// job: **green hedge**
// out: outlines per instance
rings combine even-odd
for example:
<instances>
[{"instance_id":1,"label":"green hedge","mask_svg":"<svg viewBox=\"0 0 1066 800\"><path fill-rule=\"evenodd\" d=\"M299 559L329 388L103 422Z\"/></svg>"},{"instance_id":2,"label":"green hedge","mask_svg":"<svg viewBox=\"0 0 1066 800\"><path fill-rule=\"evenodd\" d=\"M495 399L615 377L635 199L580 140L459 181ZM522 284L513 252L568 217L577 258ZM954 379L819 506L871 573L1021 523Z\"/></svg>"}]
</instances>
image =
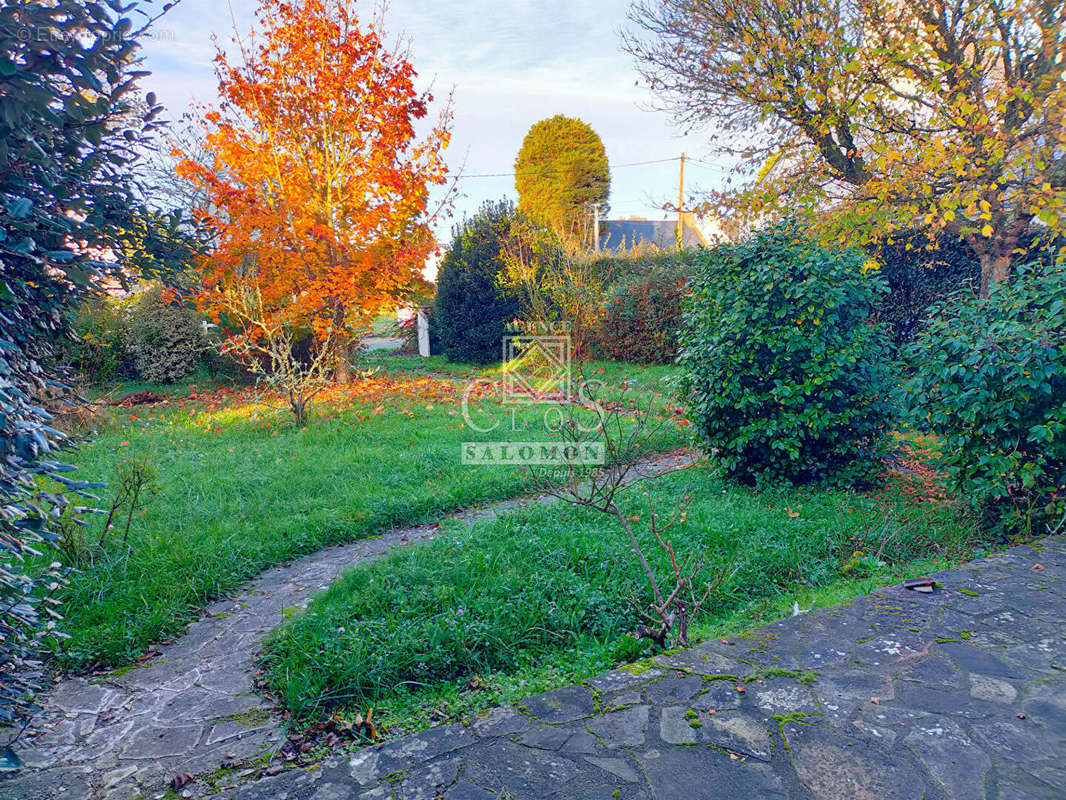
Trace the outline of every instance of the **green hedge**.
<instances>
[{"instance_id":1,"label":"green hedge","mask_svg":"<svg viewBox=\"0 0 1066 800\"><path fill-rule=\"evenodd\" d=\"M683 301L697 251L691 250L669 250L631 256L616 256L597 260L595 268L611 286L595 325L588 338L591 353L595 358L640 363L672 363L677 356Z\"/></svg>"},{"instance_id":2,"label":"green hedge","mask_svg":"<svg viewBox=\"0 0 1066 800\"><path fill-rule=\"evenodd\" d=\"M732 478L760 486L822 481L849 484L876 467L884 434L893 417L888 345L883 326L870 319L885 288L875 273L862 273L863 255L856 251L832 251L816 245L794 227L782 226L762 231L741 244L719 246L698 256L681 337L682 395L697 433Z\"/></svg>"},{"instance_id":3,"label":"green hedge","mask_svg":"<svg viewBox=\"0 0 1066 800\"><path fill-rule=\"evenodd\" d=\"M518 316L520 304L516 293L501 286L500 275L504 268L501 250L504 239L518 219L513 205L507 201L484 204L477 214L454 230L452 242L443 258L438 275L438 291L433 310L432 331L449 360L485 363L500 359L503 335L507 324Z\"/></svg>"},{"instance_id":4,"label":"green hedge","mask_svg":"<svg viewBox=\"0 0 1066 800\"><path fill-rule=\"evenodd\" d=\"M994 286L986 300L962 291L931 309L928 331L909 346L904 354L911 375L904 392L915 424L925 426L943 438L943 462L956 488L979 512L987 525L1007 533L1045 533L1066 511L1066 261L1061 260L1056 267L1024 266L1010 282Z\"/></svg>"}]
</instances>

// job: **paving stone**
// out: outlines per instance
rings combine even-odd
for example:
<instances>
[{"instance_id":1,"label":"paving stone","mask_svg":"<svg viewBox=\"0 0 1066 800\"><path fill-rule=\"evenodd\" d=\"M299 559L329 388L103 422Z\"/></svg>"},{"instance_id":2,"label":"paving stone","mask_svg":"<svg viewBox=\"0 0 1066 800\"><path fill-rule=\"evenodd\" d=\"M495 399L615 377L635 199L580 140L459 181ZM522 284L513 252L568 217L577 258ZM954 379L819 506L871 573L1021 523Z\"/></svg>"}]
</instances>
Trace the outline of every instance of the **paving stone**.
<instances>
[{"instance_id":1,"label":"paving stone","mask_svg":"<svg viewBox=\"0 0 1066 800\"><path fill-rule=\"evenodd\" d=\"M512 707L498 707L476 715L471 725L475 733L480 736L492 736L519 733L530 728L531 721Z\"/></svg>"},{"instance_id":2,"label":"paving stone","mask_svg":"<svg viewBox=\"0 0 1066 800\"><path fill-rule=\"evenodd\" d=\"M804 652L804 666L809 669L817 670L822 668L842 665L850 661L851 656L847 649L842 649L840 641L834 638L821 640L814 643Z\"/></svg>"},{"instance_id":3,"label":"paving stone","mask_svg":"<svg viewBox=\"0 0 1066 800\"><path fill-rule=\"evenodd\" d=\"M1007 681L990 676L971 673L969 677L969 690L970 696L976 699L991 702L1009 704L1014 702L1018 695L1017 689Z\"/></svg>"},{"instance_id":4,"label":"paving stone","mask_svg":"<svg viewBox=\"0 0 1066 800\"><path fill-rule=\"evenodd\" d=\"M611 710L639 704L643 699L641 691L628 691L613 697L610 701L605 704L605 707Z\"/></svg>"},{"instance_id":5,"label":"paving stone","mask_svg":"<svg viewBox=\"0 0 1066 800\"><path fill-rule=\"evenodd\" d=\"M686 703L704 686L701 678L693 675L680 676L674 675L668 675L646 686L644 694L648 702L657 704Z\"/></svg>"},{"instance_id":6,"label":"paving stone","mask_svg":"<svg viewBox=\"0 0 1066 800\"><path fill-rule=\"evenodd\" d=\"M655 748L636 752L635 757L651 785L652 795L656 800L672 800L679 797L688 800L719 800L732 797L757 798L761 800L787 800L788 796L780 780L767 765L731 759L728 755L707 747Z\"/></svg>"},{"instance_id":7,"label":"paving stone","mask_svg":"<svg viewBox=\"0 0 1066 800\"><path fill-rule=\"evenodd\" d=\"M740 705L742 694L736 690L736 686L733 682L717 680L707 682L696 696L687 703L696 710L713 711L736 708Z\"/></svg>"},{"instance_id":8,"label":"paving stone","mask_svg":"<svg viewBox=\"0 0 1066 800\"><path fill-rule=\"evenodd\" d=\"M564 743L561 749L567 754L575 754L580 755L597 753L604 749L600 739L586 729L582 729L571 734Z\"/></svg>"},{"instance_id":9,"label":"paving stone","mask_svg":"<svg viewBox=\"0 0 1066 800\"><path fill-rule=\"evenodd\" d=\"M703 715L698 719L702 724L699 729L699 737L701 742L715 745L736 753L748 756L763 761L770 761L772 749L770 737L764 724L747 715L736 712L725 712L712 715Z\"/></svg>"},{"instance_id":10,"label":"paving stone","mask_svg":"<svg viewBox=\"0 0 1066 800\"><path fill-rule=\"evenodd\" d=\"M965 672L961 670L948 658L944 656L929 656L917 660L904 667L899 674L901 680L916 682L935 687L949 689L961 689L967 686L967 680Z\"/></svg>"},{"instance_id":11,"label":"paving stone","mask_svg":"<svg viewBox=\"0 0 1066 800\"><path fill-rule=\"evenodd\" d=\"M590 763L609 773L615 777L625 782L634 783L638 781L639 777L635 769L629 762L617 757L607 758L602 757L586 756L584 760Z\"/></svg>"},{"instance_id":12,"label":"paving stone","mask_svg":"<svg viewBox=\"0 0 1066 800\"><path fill-rule=\"evenodd\" d=\"M853 651L854 661L867 667L883 667L893 669L899 668L929 653L934 640L929 635L897 628L890 633L879 636L856 646Z\"/></svg>"},{"instance_id":13,"label":"paving stone","mask_svg":"<svg viewBox=\"0 0 1066 800\"><path fill-rule=\"evenodd\" d=\"M703 676L716 675L733 675L742 678L755 672L755 667L736 658L724 655L714 650L700 648L695 650L687 650L659 656L654 660L662 667L680 670Z\"/></svg>"},{"instance_id":14,"label":"paving stone","mask_svg":"<svg viewBox=\"0 0 1066 800\"><path fill-rule=\"evenodd\" d=\"M649 706L643 705L609 713L593 718L587 722L588 730L601 740L606 747L611 748L640 746L645 741L649 716Z\"/></svg>"},{"instance_id":15,"label":"paving stone","mask_svg":"<svg viewBox=\"0 0 1066 800\"><path fill-rule=\"evenodd\" d=\"M666 744L695 744L698 738L696 728L691 725L691 721L687 713L691 713L689 708L682 706L668 706L661 709L660 718L660 737Z\"/></svg>"},{"instance_id":16,"label":"paving stone","mask_svg":"<svg viewBox=\"0 0 1066 800\"><path fill-rule=\"evenodd\" d=\"M793 713L817 713L819 709L807 686L793 679L777 677L746 684L746 694L757 707L768 715L785 715Z\"/></svg>"},{"instance_id":17,"label":"paving stone","mask_svg":"<svg viewBox=\"0 0 1066 800\"><path fill-rule=\"evenodd\" d=\"M649 669L637 672L624 669L616 669L585 681L586 684L599 691L607 692L624 690L639 686L662 675L664 671L657 669Z\"/></svg>"},{"instance_id":18,"label":"paving stone","mask_svg":"<svg viewBox=\"0 0 1066 800\"><path fill-rule=\"evenodd\" d=\"M895 694L892 680L882 674L850 669L840 669L820 676L808 686L818 703L818 708L828 719L836 724L841 724L857 709L869 703L875 698L880 702L893 700Z\"/></svg>"},{"instance_id":19,"label":"paving stone","mask_svg":"<svg viewBox=\"0 0 1066 800\"><path fill-rule=\"evenodd\" d=\"M68 713L80 713L97 714L118 698L118 693L106 686L93 684L81 678L74 677L60 683L49 699L48 704Z\"/></svg>"},{"instance_id":20,"label":"paving stone","mask_svg":"<svg viewBox=\"0 0 1066 800\"><path fill-rule=\"evenodd\" d=\"M1014 678L1025 678L1024 672L1019 666L1012 664L993 654L977 647L967 644L955 642L939 644L939 649L945 653L954 663L965 670L995 677Z\"/></svg>"},{"instance_id":21,"label":"paving stone","mask_svg":"<svg viewBox=\"0 0 1066 800\"><path fill-rule=\"evenodd\" d=\"M441 793L455 782L458 776L461 764L460 760L456 758L446 758L424 767L410 770L405 776L400 787L400 796L406 800L434 800L439 797Z\"/></svg>"},{"instance_id":22,"label":"paving stone","mask_svg":"<svg viewBox=\"0 0 1066 800\"><path fill-rule=\"evenodd\" d=\"M571 686L565 688L528 698L520 702L519 707L531 716L543 722L552 723L563 723L591 716L594 712L594 701L590 690L583 686Z\"/></svg>"},{"instance_id":23,"label":"paving stone","mask_svg":"<svg viewBox=\"0 0 1066 800\"><path fill-rule=\"evenodd\" d=\"M509 741L499 740L494 743L474 746L465 755L463 776L477 785L499 792L506 791L519 798L544 798L556 791L566 782L580 775L583 769L569 757L523 746ZM585 769L595 769L582 760Z\"/></svg>"},{"instance_id":24,"label":"paving stone","mask_svg":"<svg viewBox=\"0 0 1066 800\"><path fill-rule=\"evenodd\" d=\"M1052 756L1055 752L1046 731L1029 719L1020 720L1012 716L993 722L976 722L969 726L973 738L981 744L986 752L994 753L998 763L1004 760L1018 763L1040 760Z\"/></svg>"},{"instance_id":25,"label":"paving stone","mask_svg":"<svg viewBox=\"0 0 1066 800\"><path fill-rule=\"evenodd\" d=\"M798 778L814 800L909 800L928 796L927 783L919 771L897 756L860 740L845 737L825 726L785 724L784 733L790 747L790 757Z\"/></svg>"},{"instance_id":26,"label":"paving stone","mask_svg":"<svg viewBox=\"0 0 1066 800\"><path fill-rule=\"evenodd\" d=\"M170 757L187 755L199 741L204 728L196 725L170 727L153 726L142 729L130 736L120 754L124 758L142 760L155 760Z\"/></svg>"},{"instance_id":27,"label":"paving stone","mask_svg":"<svg viewBox=\"0 0 1066 800\"><path fill-rule=\"evenodd\" d=\"M941 717L917 724L903 739L905 745L917 755L933 778L940 783L953 800L968 800L985 797L985 779L992 763L990 757L974 743L958 724L946 718Z\"/></svg>"},{"instance_id":28,"label":"paving stone","mask_svg":"<svg viewBox=\"0 0 1066 800\"><path fill-rule=\"evenodd\" d=\"M557 750L574 735L574 731L567 726L559 726L537 725L522 733L518 741L527 746L548 750Z\"/></svg>"},{"instance_id":29,"label":"paving stone","mask_svg":"<svg viewBox=\"0 0 1066 800\"><path fill-rule=\"evenodd\" d=\"M1030 688L1022 705L1023 710L1029 717L1038 722L1051 734L1061 740L1066 741L1066 678L1038 684Z\"/></svg>"},{"instance_id":30,"label":"paving stone","mask_svg":"<svg viewBox=\"0 0 1066 800\"><path fill-rule=\"evenodd\" d=\"M460 780L443 794L443 800L499 800L499 795L482 788L466 780Z\"/></svg>"},{"instance_id":31,"label":"paving stone","mask_svg":"<svg viewBox=\"0 0 1066 800\"><path fill-rule=\"evenodd\" d=\"M352 754L348 762L348 774L357 783L367 786L379 780L383 776L409 768L413 764L423 763L440 756L472 745L476 740L473 734L462 725L448 725L429 729L377 746L364 748Z\"/></svg>"},{"instance_id":32,"label":"paving stone","mask_svg":"<svg viewBox=\"0 0 1066 800\"><path fill-rule=\"evenodd\" d=\"M870 703L862 706L853 716L851 723L856 735L869 741L876 741L883 744L885 748L891 748L899 735L904 734L916 721L933 719L932 715L923 712L896 706Z\"/></svg>"}]
</instances>

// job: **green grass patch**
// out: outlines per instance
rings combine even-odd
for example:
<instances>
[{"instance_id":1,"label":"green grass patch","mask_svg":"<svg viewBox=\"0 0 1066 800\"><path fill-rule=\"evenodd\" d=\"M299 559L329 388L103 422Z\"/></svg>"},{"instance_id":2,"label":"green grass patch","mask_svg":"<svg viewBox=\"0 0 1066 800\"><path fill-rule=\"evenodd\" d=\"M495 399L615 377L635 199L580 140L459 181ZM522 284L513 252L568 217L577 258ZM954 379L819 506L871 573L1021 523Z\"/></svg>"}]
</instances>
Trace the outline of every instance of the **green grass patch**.
<instances>
[{"instance_id":1,"label":"green grass patch","mask_svg":"<svg viewBox=\"0 0 1066 800\"><path fill-rule=\"evenodd\" d=\"M376 708L396 730L411 730L430 722L434 708L451 713L486 707L587 677L646 655L627 634L638 620L626 599L629 593L647 594L642 576L615 522L594 512L557 504L523 509L464 528L452 524L447 536L350 570L270 638L264 662L267 687L301 718L308 721L334 710ZM761 494L721 480L707 464L628 487L622 497L659 575L668 572L666 556L653 546L646 525L647 491L661 514L678 505L686 494L694 497L687 521L669 532L680 557L701 553L714 566L733 573L720 595L693 627L701 635L735 632L790 613L794 601L803 608L836 602L969 555L980 542L974 527L951 505L927 504L916 507L904 501L815 489ZM877 549L884 566L880 573L843 578L839 568L859 548Z\"/></svg>"},{"instance_id":2,"label":"green grass patch","mask_svg":"<svg viewBox=\"0 0 1066 800\"><path fill-rule=\"evenodd\" d=\"M253 404L251 390L201 382L168 392L166 404L111 409L109 424L68 456L82 478L108 481L129 456L147 460L155 469L160 490L135 512L127 548L115 536L91 562L81 563L64 593L64 629L71 637L57 654L60 664L69 668L129 665L153 642L178 633L208 603L233 590L265 568L336 543L356 540L396 525L420 523L460 508L529 491L533 483L528 472L513 466L473 467L460 464L460 443L474 439L550 440L541 420L542 409L520 409L516 415L491 396L472 400L473 415L500 423L492 433L475 433L465 426L459 402L467 375L428 378L412 364L392 366L382 357L377 374L345 393L319 404L308 427L298 430L287 415ZM87 538L95 541L101 522L95 519ZM635 374L639 368L616 368L617 375ZM671 442L680 444L681 432L674 430ZM128 386L120 395L147 386Z\"/></svg>"}]
</instances>

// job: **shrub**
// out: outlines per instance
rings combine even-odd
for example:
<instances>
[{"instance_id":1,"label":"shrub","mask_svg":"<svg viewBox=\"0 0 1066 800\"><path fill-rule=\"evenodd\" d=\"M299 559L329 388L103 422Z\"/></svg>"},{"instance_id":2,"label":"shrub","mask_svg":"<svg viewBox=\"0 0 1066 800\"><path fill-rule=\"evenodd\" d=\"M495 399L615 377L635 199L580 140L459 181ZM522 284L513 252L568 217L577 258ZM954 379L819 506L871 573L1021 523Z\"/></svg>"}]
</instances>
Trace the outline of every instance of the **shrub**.
<instances>
[{"instance_id":1,"label":"shrub","mask_svg":"<svg viewBox=\"0 0 1066 800\"><path fill-rule=\"evenodd\" d=\"M146 151L150 120L160 112L153 95L136 93L137 36L131 29L142 4L64 0L52 3L0 3L0 175L0 238L4 243L0 268L0 556L0 725L30 712L28 697L37 687L42 649L55 644L59 614L53 606L63 572L57 562L35 573L27 569L27 556L52 554L58 534L56 519L74 512L69 507L94 486L75 479L56 460L62 440L43 401L55 387L52 344L68 325L67 311L75 305L93 274L108 273L112 265L93 261L92 254L111 247L136 200L129 178L137 171L136 154ZM47 490L47 475L66 491ZM77 31L77 36L52 35Z\"/></svg>"},{"instance_id":2,"label":"shrub","mask_svg":"<svg viewBox=\"0 0 1066 800\"><path fill-rule=\"evenodd\" d=\"M502 286L500 278L504 266L501 250L504 240L519 217L511 202L485 203L476 215L454 230L452 242L441 263L438 279L438 293L434 308L434 329L449 360L488 363L501 357L501 341L508 323L518 315L520 305L516 292Z\"/></svg>"},{"instance_id":3,"label":"shrub","mask_svg":"<svg viewBox=\"0 0 1066 800\"><path fill-rule=\"evenodd\" d=\"M121 375L132 375L133 367L127 347L129 332L125 303L105 295L92 295L81 304L73 315L72 328L73 336L63 342L61 359L91 383L101 383L112 381Z\"/></svg>"},{"instance_id":4,"label":"shrub","mask_svg":"<svg viewBox=\"0 0 1066 800\"><path fill-rule=\"evenodd\" d=\"M672 363L677 356L683 301L695 251L669 252L635 258L615 257L602 260L598 266L601 274L615 276L616 281L603 304L598 321L590 336L590 352L598 358L643 363Z\"/></svg>"},{"instance_id":5,"label":"shrub","mask_svg":"<svg viewBox=\"0 0 1066 800\"><path fill-rule=\"evenodd\" d=\"M917 231L876 241L864 247L866 253L878 263L878 272L889 290L879 300L877 318L886 324L890 338L896 347L901 347L922 333L931 318L929 311L936 303L961 290L978 293L981 283L981 271L979 257L965 241L943 234L931 243L927 231ZM1048 237L1047 232L1037 230L1023 237L1016 263L1023 265L1029 263L1050 266L1054 261L1054 254L1066 245L1066 236Z\"/></svg>"},{"instance_id":6,"label":"shrub","mask_svg":"<svg viewBox=\"0 0 1066 800\"><path fill-rule=\"evenodd\" d=\"M994 285L987 299L960 292L932 309L928 331L905 351L906 362L914 373L905 386L905 396L916 423L927 425L944 439L943 461L951 481L979 512L985 524L1002 532L1038 533L1055 524L1066 509L1066 262L1050 267L1022 267L1011 281Z\"/></svg>"},{"instance_id":7,"label":"shrub","mask_svg":"<svg viewBox=\"0 0 1066 800\"><path fill-rule=\"evenodd\" d=\"M931 305L959 289L980 290L981 270L978 256L965 242L946 235L939 238L931 249L928 235L924 231L907 235L875 242L865 248L867 254L878 263L880 276L888 289L879 299L877 318L885 323L888 335L895 346L902 346L919 334L923 328Z\"/></svg>"},{"instance_id":8,"label":"shrub","mask_svg":"<svg viewBox=\"0 0 1066 800\"><path fill-rule=\"evenodd\" d=\"M849 482L864 476L875 462L891 412L887 341L881 326L870 319L884 284L859 268L865 258L856 251L832 251L818 246L789 224L761 232L741 244L719 246L698 255L681 338L682 394L695 429L730 477L760 486L814 481Z\"/></svg>"},{"instance_id":9,"label":"shrub","mask_svg":"<svg viewBox=\"0 0 1066 800\"><path fill-rule=\"evenodd\" d=\"M129 336L128 347L136 372L143 380L156 383L171 383L187 376L195 370L201 355L206 350L206 340L201 316L194 311L167 298L163 289L157 284L150 284L132 300L129 310Z\"/></svg>"}]
</instances>

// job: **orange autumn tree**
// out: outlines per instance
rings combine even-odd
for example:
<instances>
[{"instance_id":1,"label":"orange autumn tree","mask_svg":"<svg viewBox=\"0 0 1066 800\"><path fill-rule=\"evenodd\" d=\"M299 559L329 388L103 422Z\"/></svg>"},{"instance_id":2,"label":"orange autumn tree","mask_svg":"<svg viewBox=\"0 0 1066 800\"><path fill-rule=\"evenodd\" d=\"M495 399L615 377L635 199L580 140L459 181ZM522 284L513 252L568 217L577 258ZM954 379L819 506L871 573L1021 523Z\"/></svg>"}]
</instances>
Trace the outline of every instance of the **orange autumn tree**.
<instances>
[{"instance_id":1,"label":"orange autumn tree","mask_svg":"<svg viewBox=\"0 0 1066 800\"><path fill-rule=\"evenodd\" d=\"M182 153L178 173L202 189L208 200L198 214L214 233L214 250L201 261L198 300L230 333L225 347L291 395L288 404L302 423L307 402L329 376L343 383L350 380L349 359L353 334L364 329L375 312L397 303L416 279L434 244L427 213L430 189L445 182L446 168L442 154L449 140L450 104L446 105L433 126L420 135L415 128L428 115L432 96L415 88L416 72L405 53L386 49L378 22L361 25L353 0L264 0L257 13L258 31L248 47L238 39L239 60L232 61L220 49L216 59L220 104L203 110L205 154L198 159ZM295 357L292 345L311 334L311 356Z\"/></svg>"}]
</instances>

